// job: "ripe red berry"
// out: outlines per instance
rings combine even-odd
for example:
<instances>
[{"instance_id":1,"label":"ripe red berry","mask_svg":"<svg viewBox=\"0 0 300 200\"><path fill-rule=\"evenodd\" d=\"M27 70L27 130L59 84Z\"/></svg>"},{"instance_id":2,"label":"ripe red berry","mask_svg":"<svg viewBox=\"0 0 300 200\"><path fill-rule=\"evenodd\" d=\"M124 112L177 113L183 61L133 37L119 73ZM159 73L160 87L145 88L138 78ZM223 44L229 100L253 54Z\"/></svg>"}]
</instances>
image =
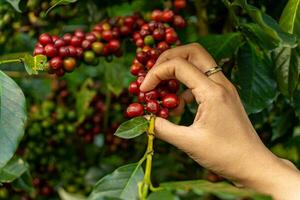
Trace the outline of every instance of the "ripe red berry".
<instances>
[{"instance_id":1,"label":"ripe red berry","mask_svg":"<svg viewBox=\"0 0 300 200\"><path fill-rule=\"evenodd\" d=\"M168 109L167 108L163 108L159 111L158 116L166 119L167 119L169 115Z\"/></svg>"},{"instance_id":2,"label":"ripe red berry","mask_svg":"<svg viewBox=\"0 0 300 200\"><path fill-rule=\"evenodd\" d=\"M63 68L58 68L60 69L56 70L55 71L56 76L61 77L65 74L65 72Z\"/></svg>"},{"instance_id":3,"label":"ripe red berry","mask_svg":"<svg viewBox=\"0 0 300 200\"><path fill-rule=\"evenodd\" d=\"M159 88L159 96L162 98L167 94L171 93L170 92L167 88L163 87L161 88Z\"/></svg>"},{"instance_id":4,"label":"ripe red berry","mask_svg":"<svg viewBox=\"0 0 300 200\"><path fill-rule=\"evenodd\" d=\"M101 24L97 24L93 27L93 31L100 32L104 31L103 30L102 25Z\"/></svg>"},{"instance_id":5,"label":"ripe red berry","mask_svg":"<svg viewBox=\"0 0 300 200\"><path fill-rule=\"evenodd\" d=\"M135 42L137 39L141 39L141 36L139 32L135 32L132 37Z\"/></svg>"},{"instance_id":6,"label":"ripe red berry","mask_svg":"<svg viewBox=\"0 0 300 200\"><path fill-rule=\"evenodd\" d=\"M144 107L139 103L133 103L131 104L130 104L127 108L126 112L127 116L131 118L133 117L142 116L144 113Z\"/></svg>"},{"instance_id":7,"label":"ripe red berry","mask_svg":"<svg viewBox=\"0 0 300 200\"><path fill-rule=\"evenodd\" d=\"M162 15L162 20L165 22L172 22L174 18L174 12L171 10L165 10Z\"/></svg>"},{"instance_id":8,"label":"ripe red berry","mask_svg":"<svg viewBox=\"0 0 300 200\"><path fill-rule=\"evenodd\" d=\"M62 67L63 63L62 59L59 57L56 57L52 58L49 62L50 67L55 70L56 70Z\"/></svg>"},{"instance_id":9,"label":"ripe red berry","mask_svg":"<svg viewBox=\"0 0 300 200\"><path fill-rule=\"evenodd\" d=\"M179 82L177 80L173 79L172 79L168 81L167 84L169 90L175 93L179 90Z\"/></svg>"},{"instance_id":10,"label":"ripe red berry","mask_svg":"<svg viewBox=\"0 0 300 200\"><path fill-rule=\"evenodd\" d=\"M54 36L51 36L53 42L54 42L60 38L56 35L52 35Z\"/></svg>"},{"instance_id":11,"label":"ripe red berry","mask_svg":"<svg viewBox=\"0 0 300 200\"><path fill-rule=\"evenodd\" d=\"M90 41L86 39L84 41L83 39L81 46L84 50L88 50L91 49L92 44L91 41Z\"/></svg>"},{"instance_id":12,"label":"ripe red berry","mask_svg":"<svg viewBox=\"0 0 300 200\"><path fill-rule=\"evenodd\" d=\"M69 51L69 55L72 57L76 57L77 56L77 52L75 47L73 46L68 46Z\"/></svg>"},{"instance_id":13,"label":"ripe red berry","mask_svg":"<svg viewBox=\"0 0 300 200\"><path fill-rule=\"evenodd\" d=\"M69 33L66 33L62 38L68 46L68 44L70 44L72 37L73 36Z\"/></svg>"},{"instance_id":14,"label":"ripe red berry","mask_svg":"<svg viewBox=\"0 0 300 200\"><path fill-rule=\"evenodd\" d=\"M103 31L102 34L102 38L107 41L111 40L112 39L113 39L112 31L110 30L105 30L107 31Z\"/></svg>"},{"instance_id":15,"label":"ripe red berry","mask_svg":"<svg viewBox=\"0 0 300 200\"><path fill-rule=\"evenodd\" d=\"M147 69L149 70L154 66L155 62L153 59L152 59L148 60L148 61L146 65Z\"/></svg>"},{"instance_id":16,"label":"ripe red berry","mask_svg":"<svg viewBox=\"0 0 300 200\"><path fill-rule=\"evenodd\" d=\"M43 47L43 45L38 42L39 43L36 43L35 47Z\"/></svg>"},{"instance_id":17,"label":"ripe red berry","mask_svg":"<svg viewBox=\"0 0 300 200\"><path fill-rule=\"evenodd\" d=\"M133 17L131 16L127 16L129 17L125 17L124 21L124 25L131 27L133 26L135 22Z\"/></svg>"},{"instance_id":18,"label":"ripe red berry","mask_svg":"<svg viewBox=\"0 0 300 200\"><path fill-rule=\"evenodd\" d=\"M175 0L174 3L174 7L177 9L182 9L186 7L186 0Z\"/></svg>"},{"instance_id":19,"label":"ripe red berry","mask_svg":"<svg viewBox=\"0 0 300 200\"><path fill-rule=\"evenodd\" d=\"M164 51L170 48L169 47L169 46L167 42L163 41L161 42L159 42L157 46L159 50L163 52Z\"/></svg>"},{"instance_id":20,"label":"ripe red berry","mask_svg":"<svg viewBox=\"0 0 300 200\"><path fill-rule=\"evenodd\" d=\"M158 49L154 48L150 50L150 54L151 58L152 59L156 61L160 53Z\"/></svg>"},{"instance_id":21,"label":"ripe red berry","mask_svg":"<svg viewBox=\"0 0 300 200\"><path fill-rule=\"evenodd\" d=\"M164 97L162 99L162 103L163 107L170 108L172 109L173 108L177 107L179 104L179 99L177 95L175 94L171 94L173 93L164 95Z\"/></svg>"},{"instance_id":22,"label":"ripe red berry","mask_svg":"<svg viewBox=\"0 0 300 200\"><path fill-rule=\"evenodd\" d=\"M39 55L45 55L45 52L43 47L35 47L34 50L33 54L34 56Z\"/></svg>"},{"instance_id":23,"label":"ripe red berry","mask_svg":"<svg viewBox=\"0 0 300 200\"><path fill-rule=\"evenodd\" d=\"M62 47L60 47L58 53L60 57L68 57L70 55L69 48L64 46Z\"/></svg>"},{"instance_id":24,"label":"ripe red berry","mask_svg":"<svg viewBox=\"0 0 300 200\"><path fill-rule=\"evenodd\" d=\"M165 36L165 32L164 29L160 28L158 28L154 30L153 33L153 38L158 41L163 40Z\"/></svg>"},{"instance_id":25,"label":"ripe red berry","mask_svg":"<svg viewBox=\"0 0 300 200\"><path fill-rule=\"evenodd\" d=\"M116 27L112 30L112 34L113 38L115 38L116 39L120 37L120 31L118 27Z\"/></svg>"},{"instance_id":26,"label":"ripe red berry","mask_svg":"<svg viewBox=\"0 0 300 200\"><path fill-rule=\"evenodd\" d=\"M151 100L147 102L146 106L146 110L151 113L156 114L158 113L160 107L158 102L156 101L158 100Z\"/></svg>"},{"instance_id":27,"label":"ripe red berry","mask_svg":"<svg viewBox=\"0 0 300 200\"><path fill-rule=\"evenodd\" d=\"M119 50L121 45L119 40L113 39L114 40L110 40L108 44L110 51L111 52L115 52Z\"/></svg>"},{"instance_id":28,"label":"ripe red berry","mask_svg":"<svg viewBox=\"0 0 300 200\"><path fill-rule=\"evenodd\" d=\"M53 42L52 37L48 34L46 33L44 33L39 36L39 40L38 40L40 44L42 44L44 46L48 44L54 43Z\"/></svg>"},{"instance_id":29,"label":"ripe red berry","mask_svg":"<svg viewBox=\"0 0 300 200\"><path fill-rule=\"evenodd\" d=\"M142 47L146 44L144 44L144 40L142 38L138 38L140 39L137 39L135 43L137 47Z\"/></svg>"},{"instance_id":30,"label":"ripe red berry","mask_svg":"<svg viewBox=\"0 0 300 200\"><path fill-rule=\"evenodd\" d=\"M145 93L141 92L139 92L138 97L138 101L141 102L145 102L146 98L145 100Z\"/></svg>"},{"instance_id":31,"label":"ripe red berry","mask_svg":"<svg viewBox=\"0 0 300 200\"><path fill-rule=\"evenodd\" d=\"M44 47L45 55L48 57L55 57L57 54L57 50L53 44L48 44Z\"/></svg>"},{"instance_id":32,"label":"ripe red berry","mask_svg":"<svg viewBox=\"0 0 300 200\"><path fill-rule=\"evenodd\" d=\"M146 52L142 51L141 51L136 54L136 58L140 63L145 64L146 64L149 58L148 54Z\"/></svg>"},{"instance_id":33,"label":"ripe red berry","mask_svg":"<svg viewBox=\"0 0 300 200\"><path fill-rule=\"evenodd\" d=\"M175 27L180 28L184 28L186 26L186 22L181 16L177 15L174 17L174 19L173 23Z\"/></svg>"},{"instance_id":34,"label":"ripe red berry","mask_svg":"<svg viewBox=\"0 0 300 200\"><path fill-rule=\"evenodd\" d=\"M75 59L71 57L67 57L69 58L65 58L63 61L63 67L65 71L70 72L74 70L76 66L76 59Z\"/></svg>"},{"instance_id":35,"label":"ripe red berry","mask_svg":"<svg viewBox=\"0 0 300 200\"><path fill-rule=\"evenodd\" d=\"M82 40L83 40L85 36L85 32L83 30L79 29L77 29L76 31L75 29L74 36L75 36L81 39Z\"/></svg>"},{"instance_id":36,"label":"ripe red berry","mask_svg":"<svg viewBox=\"0 0 300 200\"><path fill-rule=\"evenodd\" d=\"M136 81L132 82L131 82L128 88L129 93L134 94L138 94L139 92L139 87Z\"/></svg>"},{"instance_id":37,"label":"ripe red berry","mask_svg":"<svg viewBox=\"0 0 300 200\"><path fill-rule=\"evenodd\" d=\"M160 20L161 22L162 17L162 13L163 15L162 11L158 10L154 10L154 12L153 10L151 16L152 20L159 22Z\"/></svg>"},{"instance_id":38,"label":"ripe red berry","mask_svg":"<svg viewBox=\"0 0 300 200\"><path fill-rule=\"evenodd\" d=\"M82 39L76 36L73 36L71 39L70 44L71 46L76 47L80 47L82 43Z\"/></svg>"},{"instance_id":39,"label":"ripe red berry","mask_svg":"<svg viewBox=\"0 0 300 200\"><path fill-rule=\"evenodd\" d=\"M92 43L96 41L97 40L96 36L92 33L88 33L85 35L85 39L91 42Z\"/></svg>"},{"instance_id":40,"label":"ripe red berry","mask_svg":"<svg viewBox=\"0 0 300 200\"><path fill-rule=\"evenodd\" d=\"M175 43L178 39L178 37L176 33L177 32L168 32L170 33L166 33L165 40L167 43L171 44Z\"/></svg>"},{"instance_id":41,"label":"ripe red berry","mask_svg":"<svg viewBox=\"0 0 300 200\"><path fill-rule=\"evenodd\" d=\"M141 37L147 37L145 36L150 35L150 31L147 29L141 29L140 32Z\"/></svg>"},{"instance_id":42,"label":"ripe red berry","mask_svg":"<svg viewBox=\"0 0 300 200\"><path fill-rule=\"evenodd\" d=\"M141 75L140 77L139 75L136 81L137 85L140 86L145 78L145 76Z\"/></svg>"},{"instance_id":43,"label":"ripe red berry","mask_svg":"<svg viewBox=\"0 0 300 200\"><path fill-rule=\"evenodd\" d=\"M152 90L146 93L145 94L145 99L147 102L151 100L157 100L157 99L159 96L158 92L156 91L158 90Z\"/></svg>"},{"instance_id":44,"label":"ripe red berry","mask_svg":"<svg viewBox=\"0 0 300 200\"><path fill-rule=\"evenodd\" d=\"M137 76L139 72L143 67L139 64L133 64L130 69L130 71L132 75Z\"/></svg>"},{"instance_id":45,"label":"ripe red berry","mask_svg":"<svg viewBox=\"0 0 300 200\"><path fill-rule=\"evenodd\" d=\"M84 51L83 48L79 47L76 47L76 57L78 58L82 58L83 56Z\"/></svg>"},{"instance_id":46,"label":"ripe red berry","mask_svg":"<svg viewBox=\"0 0 300 200\"><path fill-rule=\"evenodd\" d=\"M121 25L120 30L121 35L125 36L129 35L132 31L132 29L130 27L126 26L122 26Z\"/></svg>"},{"instance_id":47,"label":"ripe red berry","mask_svg":"<svg viewBox=\"0 0 300 200\"><path fill-rule=\"evenodd\" d=\"M54 42L54 46L59 49L61 47L65 46L66 44L64 40L62 39L58 39Z\"/></svg>"}]
</instances>

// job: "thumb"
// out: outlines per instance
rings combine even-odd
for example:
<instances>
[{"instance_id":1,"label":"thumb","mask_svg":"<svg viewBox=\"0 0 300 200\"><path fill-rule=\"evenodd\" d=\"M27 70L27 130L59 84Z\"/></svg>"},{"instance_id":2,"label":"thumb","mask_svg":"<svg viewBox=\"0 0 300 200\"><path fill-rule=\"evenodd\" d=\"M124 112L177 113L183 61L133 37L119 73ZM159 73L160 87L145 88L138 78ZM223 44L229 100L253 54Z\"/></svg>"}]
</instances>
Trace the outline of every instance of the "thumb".
<instances>
[{"instance_id":1,"label":"thumb","mask_svg":"<svg viewBox=\"0 0 300 200\"><path fill-rule=\"evenodd\" d=\"M188 137L188 127L178 125L174 124L163 118L157 117L156 116L155 123L155 136L160 139L173 145L180 149L186 149L186 146L189 145L187 141Z\"/></svg>"}]
</instances>

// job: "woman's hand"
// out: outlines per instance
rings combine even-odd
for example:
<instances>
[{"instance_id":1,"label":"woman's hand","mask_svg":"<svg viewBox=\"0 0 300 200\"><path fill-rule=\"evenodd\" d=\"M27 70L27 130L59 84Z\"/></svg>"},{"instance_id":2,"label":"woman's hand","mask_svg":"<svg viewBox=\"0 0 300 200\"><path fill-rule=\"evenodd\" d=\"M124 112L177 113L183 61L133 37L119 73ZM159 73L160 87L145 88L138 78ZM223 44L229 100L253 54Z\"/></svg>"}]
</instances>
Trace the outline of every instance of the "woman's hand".
<instances>
[{"instance_id":1,"label":"woman's hand","mask_svg":"<svg viewBox=\"0 0 300 200\"><path fill-rule=\"evenodd\" d=\"M271 153L262 143L251 123L244 109L238 94L235 88L222 72L216 73L208 77L204 73L208 70L216 66L216 62L207 52L204 48L197 44L191 44L171 49L165 52L160 56L155 65L148 73L140 88L141 91L146 92L156 87L160 81L175 78L187 86L190 89L182 95L182 102L177 110L181 112L184 106L184 102L189 102L194 98L199 105L193 124L187 127L176 125L162 118L157 118L155 126L157 137L174 145L185 152L192 158L201 165L231 180L246 186L251 187L261 192L270 194L279 199L299 199L300 195L300 180L298 172Z\"/></svg>"}]
</instances>

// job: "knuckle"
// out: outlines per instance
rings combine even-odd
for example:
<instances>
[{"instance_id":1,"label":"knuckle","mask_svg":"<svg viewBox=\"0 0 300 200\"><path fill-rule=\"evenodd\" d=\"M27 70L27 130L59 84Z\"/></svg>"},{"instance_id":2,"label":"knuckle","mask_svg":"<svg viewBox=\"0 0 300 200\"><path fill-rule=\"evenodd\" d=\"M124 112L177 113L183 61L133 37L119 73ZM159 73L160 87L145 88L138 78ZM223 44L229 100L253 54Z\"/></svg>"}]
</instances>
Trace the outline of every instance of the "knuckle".
<instances>
[{"instance_id":1,"label":"knuckle","mask_svg":"<svg viewBox=\"0 0 300 200\"><path fill-rule=\"evenodd\" d=\"M199 43L193 42L195 43L191 43L190 46L192 49L197 50L201 50L202 48L202 47Z\"/></svg>"},{"instance_id":2,"label":"knuckle","mask_svg":"<svg viewBox=\"0 0 300 200\"><path fill-rule=\"evenodd\" d=\"M224 87L216 87L215 89L214 87L214 92L212 94L214 99L218 101L227 101L229 95L227 91Z\"/></svg>"}]
</instances>

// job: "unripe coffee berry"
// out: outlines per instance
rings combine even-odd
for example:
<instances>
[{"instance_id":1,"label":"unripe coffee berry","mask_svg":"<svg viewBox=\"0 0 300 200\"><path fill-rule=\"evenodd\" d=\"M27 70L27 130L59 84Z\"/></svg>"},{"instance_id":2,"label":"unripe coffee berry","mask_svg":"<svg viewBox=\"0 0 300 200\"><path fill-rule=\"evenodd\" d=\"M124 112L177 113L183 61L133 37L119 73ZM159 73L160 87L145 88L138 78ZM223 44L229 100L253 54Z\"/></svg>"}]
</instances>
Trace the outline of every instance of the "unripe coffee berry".
<instances>
[{"instance_id":1,"label":"unripe coffee berry","mask_svg":"<svg viewBox=\"0 0 300 200\"><path fill-rule=\"evenodd\" d=\"M66 58L63 60L63 67L65 71L70 72L74 70L76 66L76 60L74 58L70 57Z\"/></svg>"},{"instance_id":2,"label":"unripe coffee berry","mask_svg":"<svg viewBox=\"0 0 300 200\"><path fill-rule=\"evenodd\" d=\"M93 43L92 44L92 49L95 53L99 55L102 54L104 46L103 43L99 42L95 42Z\"/></svg>"},{"instance_id":3,"label":"unripe coffee berry","mask_svg":"<svg viewBox=\"0 0 300 200\"><path fill-rule=\"evenodd\" d=\"M147 35L144 39L144 44L147 45L151 46L155 43L154 39L151 35Z\"/></svg>"},{"instance_id":4,"label":"unripe coffee berry","mask_svg":"<svg viewBox=\"0 0 300 200\"><path fill-rule=\"evenodd\" d=\"M95 58L95 53L92 51L85 51L84 54L84 60L85 62L90 64L93 63L93 62Z\"/></svg>"}]
</instances>

